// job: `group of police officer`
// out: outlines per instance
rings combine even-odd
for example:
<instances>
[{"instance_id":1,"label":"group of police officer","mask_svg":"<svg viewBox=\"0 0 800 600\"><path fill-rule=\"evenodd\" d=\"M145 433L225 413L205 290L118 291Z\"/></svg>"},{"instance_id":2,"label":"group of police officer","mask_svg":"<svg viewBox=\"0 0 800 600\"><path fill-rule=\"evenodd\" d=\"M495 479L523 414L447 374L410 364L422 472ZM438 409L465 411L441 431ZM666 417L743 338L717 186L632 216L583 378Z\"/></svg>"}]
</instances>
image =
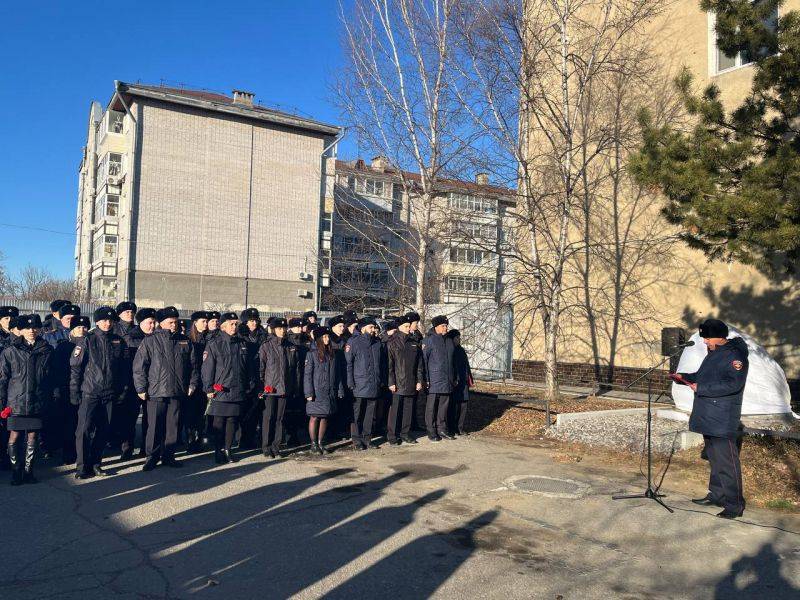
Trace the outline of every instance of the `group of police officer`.
<instances>
[{"instance_id":1,"label":"group of police officer","mask_svg":"<svg viewBox=\"0 0 800 600\"><path fill-rule=\"evenodd\" d=\"M51 314L43 321L37 314L21 315L14 306L0 306L0 435L0 467L12 470L12 485L36 481L32 469L39 448L48 456L61 452L63 464L76 464L75 476L80 479L109 475L101 461L109 445L126 461L134 456L137 423L141 414L143 470L148 472L157 466L180 467L174 456L182 438L189 453L201 451L207 441L214 445L214 460L219 464L238 460L231 451L238 436L239 448L259 447L267 458L281 455L285 426L294 437L306 413L312 453L327 454L326 432L351 439L355 451L375 447L376 421L392 445L417 442L411 435L415 402L426 397L425 426L432 442L465 434L466 403L473 376L457 330L450 330L446 316L434 316L428 334L423 337L417 312L389 318L381 331L374 317L358 317L352 310L328 319L323 328L313 310L293 319L271 317L262 325L258 309L248 308L241 312L195 311L187 328L174 307L138 309L131 301L93 311L94 327L76 304L63 300L51 303Z\"/></svg>"}]
</instances>

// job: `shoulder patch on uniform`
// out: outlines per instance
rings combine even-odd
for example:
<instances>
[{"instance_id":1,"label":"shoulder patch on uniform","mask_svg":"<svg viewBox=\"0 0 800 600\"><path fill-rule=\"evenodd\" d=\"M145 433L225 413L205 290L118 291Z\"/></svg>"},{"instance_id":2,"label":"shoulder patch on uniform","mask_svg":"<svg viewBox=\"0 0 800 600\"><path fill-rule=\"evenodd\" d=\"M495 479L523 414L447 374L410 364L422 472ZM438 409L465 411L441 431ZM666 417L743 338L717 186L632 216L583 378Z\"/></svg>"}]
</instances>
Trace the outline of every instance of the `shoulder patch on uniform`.
<instances>
[{"instance_id":1,"label":"shoulder patch on uniform","mask_svg":"<svg viewBox=\"0 0 800 600\"><path fill-rule=\"evenodd\" d=\"M202 356L202 360L205 361L207 359L208 355L208 351L204 351Z\"/></svg>"},{"instance_id":2,"label":"shoulder patch on uniform","mask_svg":"<svg viewBox=\"0 0 800 600\"><path fill-rule=\"evenodd\" d=\"M73 352L73 356L76 357L77 357L81 354L82 350L82 347L80 346L76 346Z\"/></svg>"},{"instance_id":3,"label":"shoulder patch on uniform","mask_svg":"<svg viewBox=\"0 0 800 600\"><path fill-rule=\"evenodd\" d=\"M734 360L732 363L733 368L738 371L742 370L743 366L744 366L742 361L738 360Z\"/></svg>"},{"instance_id":4,"label":"shoulder patch on uniform","mask_svg":"<svg viewBox=\"0 0 800 600\"><path fill-rule=\"evenodd\" d=\"M345 352L350 352L351 350L351 348L349 344L346 344L345 347Z\"/></svg>"}]
</instances>

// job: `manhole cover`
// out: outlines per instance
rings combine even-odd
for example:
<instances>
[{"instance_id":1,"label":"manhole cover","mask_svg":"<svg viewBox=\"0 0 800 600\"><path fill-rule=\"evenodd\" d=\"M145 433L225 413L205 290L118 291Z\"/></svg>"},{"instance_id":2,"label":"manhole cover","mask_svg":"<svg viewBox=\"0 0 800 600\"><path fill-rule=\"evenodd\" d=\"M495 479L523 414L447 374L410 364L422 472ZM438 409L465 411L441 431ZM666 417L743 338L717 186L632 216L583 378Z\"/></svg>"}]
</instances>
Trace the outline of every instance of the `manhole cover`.
<instances>
[{"instance_id":1,"label":"manhole cover","mask_svg":"<svg viewBox=\"0 0 800 600\"><path fill-rule=\"evenodd\" d=\"M572 480L535 475L530 475L511 478L505 481L505 485L510 489L516 490L524 493L544 495L544 496L566 498L576 498L583 495L589 490L590 486L584 483Z\"/></svg>"}]
</instances>

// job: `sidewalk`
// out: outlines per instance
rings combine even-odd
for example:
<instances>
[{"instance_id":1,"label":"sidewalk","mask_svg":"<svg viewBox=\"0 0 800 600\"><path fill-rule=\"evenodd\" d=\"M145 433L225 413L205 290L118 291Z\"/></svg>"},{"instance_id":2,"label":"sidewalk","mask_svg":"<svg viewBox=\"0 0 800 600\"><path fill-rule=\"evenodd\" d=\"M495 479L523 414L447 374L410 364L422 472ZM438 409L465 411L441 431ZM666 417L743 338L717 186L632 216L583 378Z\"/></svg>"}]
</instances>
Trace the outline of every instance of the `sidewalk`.
<instances>
[{"instance_id":1,"label":"sidewalk","mask_svg":"<svg viewBox=\"0 0 800 600\"><path fill-rule=\"evenodd\" d=\"M216 468L208 455L181 458L186 468L140 472L141 460L117 466L118 476L78 482L59 469L40 470L41 484L16 488L0 485L4 539L14 540L14 551L5 554L0 595L17 600L48 597L71 598L195 597L200 598L428 598L645 598L796 598L800 592L800 517L749 509L743 520L728 522L688 501L703 490L666 491L673 515L650 500L612 501L611 493L641 491L643 484L635 463L626 472L610 472L590 462L566 464L554 460L554 450L543 443L523 445L475 435L454 441L387 447L365 453L342 450L324 458L299 455L270 462L252 453L239 463ZM525 492L532 488L550 488L549 496Z\"/></svg>"}]
</instances>

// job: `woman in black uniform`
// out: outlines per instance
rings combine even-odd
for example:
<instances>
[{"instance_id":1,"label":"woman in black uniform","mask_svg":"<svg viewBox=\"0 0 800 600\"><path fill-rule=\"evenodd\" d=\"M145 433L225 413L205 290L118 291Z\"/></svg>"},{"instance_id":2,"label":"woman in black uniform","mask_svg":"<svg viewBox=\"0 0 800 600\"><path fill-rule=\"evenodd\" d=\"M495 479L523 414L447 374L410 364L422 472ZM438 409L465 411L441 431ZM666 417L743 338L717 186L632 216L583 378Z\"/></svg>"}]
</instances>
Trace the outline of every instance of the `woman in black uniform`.
<instances>
[{"instance_id":1,"label":"woman in black uniform","mask_svg":"<svg viewBox=\"0 0 800 600\"><path fill-rule=\"evenodd\" d=\"M12 467L12 485L37 482L32 471L38 442L38 434L42 427L42 417L52 399L52 389L50 369L53 348L38 335L43 324L37 314L17 317L17 326L22 334L8 345L0 356L0 416L6 419L9 432L8 451ZM18 442L21 434L25 434L26 442L24 465Z\"/></svg>"},{"instance_id":2,"label":"woman in black uniform","mask_svg":"<svg viewBox=\"0 0 800 600\"><path fill-rule=\"evenodd\" d=\"M203 443L202 439L205 423L205 414L208 400L206 395L202 389L197 389L191 397L187 397L184 409L182 413L187 446L187 453L192 454L202 451ZM188 336L191 341L197 362L201 362L207 340L209 314L205 311L196 311L191 316L191 326Z\"/></svg>"},{"instance_id":3,"label":"woman in black uniform","mask_svg":"<svg viewBox=\"0 0 800 600\"><path fill-rule=\"evenodd\" d=\"M311 442L311 453L327 454L328 450L323 444L329 418L335 415L337 400L344 397L343 366L340 354L331 346L330 331L327 327L319 327L313 330L314 342L306 357L304 377L304 393L306 397L306 413L309 417L308 429Z\"/></svg>"}]
</instances>

